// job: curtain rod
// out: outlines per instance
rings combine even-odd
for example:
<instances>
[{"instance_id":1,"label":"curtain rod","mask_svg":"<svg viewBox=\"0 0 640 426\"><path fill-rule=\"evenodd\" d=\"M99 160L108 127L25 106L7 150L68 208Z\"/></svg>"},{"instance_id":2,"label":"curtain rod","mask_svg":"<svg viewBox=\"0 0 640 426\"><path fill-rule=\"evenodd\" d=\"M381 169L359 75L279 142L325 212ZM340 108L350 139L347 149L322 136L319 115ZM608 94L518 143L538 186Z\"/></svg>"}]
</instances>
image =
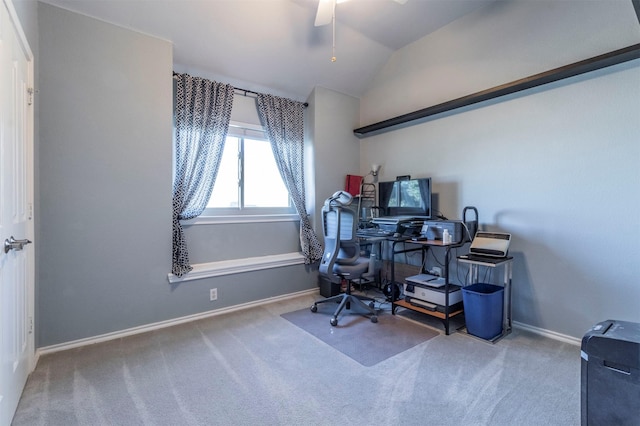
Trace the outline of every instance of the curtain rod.
<instances>
[{"instance_id":1,"label":"curtain rod","mask_svg":"<svg viewBox=\"0 0 640 426\"><path fill-rule=\"evenodd\" d=\"M254 91L249 90L240 88L234 86L234 90L238 92L242 92L242 95L246 97L248 93L255 95L259 95L259 93ZM305 102L304 101L303 105L305 108L308 107L309 104ZM175 79L178 73L174 72L173 73L173 78Z\"/></svg>"}]
</instances>

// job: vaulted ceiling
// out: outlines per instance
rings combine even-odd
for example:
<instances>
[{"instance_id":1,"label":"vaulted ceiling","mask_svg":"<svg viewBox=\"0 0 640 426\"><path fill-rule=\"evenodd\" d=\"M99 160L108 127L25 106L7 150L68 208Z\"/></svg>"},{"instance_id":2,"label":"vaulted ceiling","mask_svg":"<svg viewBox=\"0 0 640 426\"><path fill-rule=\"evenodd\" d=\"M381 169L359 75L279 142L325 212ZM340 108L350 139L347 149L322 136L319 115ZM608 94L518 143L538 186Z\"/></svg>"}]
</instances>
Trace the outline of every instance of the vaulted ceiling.
<instances>
[{"instance_id":1,"label":"vaulted ceiling","mask_svg":"<svg viewBox=\"0 0 640 426\"><path fill-rule=\"evenodd\" d=\"M42 0L47 3L170 41L174 46L174 70L227 82L248 90L263 91L304 101L316 85L358 97L363 94L376 74L396 50L419 39L464 15L487 5L496 0L409 0L404 4L391 0L352 0L336 5L335 50L336 61L332 62L334 37L332 24L314 27L318 0Z\"/></svg>"}]
</instances>

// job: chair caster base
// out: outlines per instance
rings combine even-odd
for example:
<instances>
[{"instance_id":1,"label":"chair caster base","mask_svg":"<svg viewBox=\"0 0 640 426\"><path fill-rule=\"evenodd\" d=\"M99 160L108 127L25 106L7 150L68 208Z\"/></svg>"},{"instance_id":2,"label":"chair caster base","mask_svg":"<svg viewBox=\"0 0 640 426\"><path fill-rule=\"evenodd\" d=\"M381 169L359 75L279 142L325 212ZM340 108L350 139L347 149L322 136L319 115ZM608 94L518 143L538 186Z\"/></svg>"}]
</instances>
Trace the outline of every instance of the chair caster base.
<instances>
[{"instance_id":1,"label":"chair caster base","mask_svg":"<svg viewBox=\"0 0 640 426\"><path fill-rule=\"evenodd\" d=\"M330 320L330 321L331 326L335 326L334 327L338 325L338 320L336 317L332 317ZM374 315L370 317L370 321L373 323L377 323L378 322L378 318L377 315Z\"/></svg>"},{"instance_id":2,"label":"chair caster base","mask_svg":"<svg viewBox=\"0 0 640 426\"><path fill-rule=\"evenodd\" d=\"M371 322L376 323L378 322L377 311L375 308L375 301L369 298L360 299L350 294L346 294L338 297L332 297L327 299L314 302L310 307L310 311L315 314L318 310L318 304L334 301L341 304L336 311L335 311L330 319L330 324L334 327L338 325L338 318L343 309L350 310L352 302L354 304L354 308L358 306L362 310L367 311L363 315L368 315Z\"/></svg>"}]
</instances>

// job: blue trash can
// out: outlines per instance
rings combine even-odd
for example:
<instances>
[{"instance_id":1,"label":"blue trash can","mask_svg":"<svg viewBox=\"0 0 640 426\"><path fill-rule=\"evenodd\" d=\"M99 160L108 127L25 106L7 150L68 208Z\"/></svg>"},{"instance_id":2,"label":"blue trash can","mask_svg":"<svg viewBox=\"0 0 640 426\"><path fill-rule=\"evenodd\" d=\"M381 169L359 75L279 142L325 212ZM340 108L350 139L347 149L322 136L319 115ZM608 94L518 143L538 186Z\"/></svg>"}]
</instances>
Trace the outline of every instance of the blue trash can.
<instances>
[{"instance_id":1,"label":"blue trash can","mask_svg":"<svg viewBox=\"0 0 640 426\"><path fill-rule=\"evenodd\" d=\"M488 340L498 336L502 331L503 309L504 288L501 286L483 283L477 283L462 288L463 303L467 330L469 334Z\"/></svg>"}]
</instances>

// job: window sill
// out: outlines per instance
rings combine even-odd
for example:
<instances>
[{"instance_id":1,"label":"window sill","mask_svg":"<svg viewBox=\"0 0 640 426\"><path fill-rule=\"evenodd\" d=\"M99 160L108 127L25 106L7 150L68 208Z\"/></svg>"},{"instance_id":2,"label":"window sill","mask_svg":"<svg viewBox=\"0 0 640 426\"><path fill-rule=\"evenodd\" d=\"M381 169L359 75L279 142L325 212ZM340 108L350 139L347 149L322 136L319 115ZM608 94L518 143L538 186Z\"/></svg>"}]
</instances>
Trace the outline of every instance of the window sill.
<instances>
[{"instance_id":1,"label":"window sill","mask_svg":"<svg viewBox=\"0 0 640 426\"><path fill-rule=\"evenodd\" d=\"M233 215L225 216L199 216L199 217L181 222L182 226L201 225L224 224L251 223L276 222L292 222L301 220L297 214L278 214L272 215L239 215L231 216Z\"/></svg>"},{"instance_id":2,"label":"window sill","mask_svg":"<svg viewBox=\"0 0 640 426\"><path fill-rule=\"evenodd\" d=\"M293 265L304 264L304 257L302 253L297 252L281 254L213 262L197 264L192 265L193 270L179 278L170 272L168 276L169 283L176 283L219 276L248 272Z\"/></svg>"}]
</instances>

